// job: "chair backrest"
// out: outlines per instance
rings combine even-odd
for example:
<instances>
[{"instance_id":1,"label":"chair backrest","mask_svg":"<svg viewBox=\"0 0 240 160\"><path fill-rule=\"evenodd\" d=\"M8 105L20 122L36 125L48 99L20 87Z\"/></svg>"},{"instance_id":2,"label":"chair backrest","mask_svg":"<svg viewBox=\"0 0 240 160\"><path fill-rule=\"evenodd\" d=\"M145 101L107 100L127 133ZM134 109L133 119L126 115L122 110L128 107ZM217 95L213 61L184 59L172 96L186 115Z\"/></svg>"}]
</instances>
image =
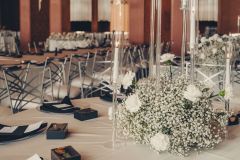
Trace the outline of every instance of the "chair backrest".
<instances>
[{"instance_id":1,"label":"chair backrest","mask_svg":"<svg viewBox=\"0 0 240 160\"><path fill-rule=\"evenodd\" d=\"M43 83L45 72L46 66L44 65L40 67L41 66L36 66L30 63L29 63L25 65L14 66L10 67L4 67L3 69L3 73L5 84L10 102L10 105L12 109L13 113L19 112L20 111L25 108L30 108L39 106L43 101Z\"/></svg>"},{"instance_id":2,"label":"chair backrest","mask_svg":"<svg viewBox=\"0 0 240 160\"><path fill-rule=\"evenodd\" d=\"M72 54L70 57L69 63L68 74L68 81L70 81L77 77L88 69L89 72L89 69L92 75L94 67L94 61L95 63L97 54L88 52L88 53L80 55L76 54ZM91 63L91 68L90 66Z\"/></svg>"},{"instance_id":3,"label":"chair backrest","mask_svg":"<svg viewBox=\"0 0 240 160\"><path fill-rule=\"evenodd\" d=\"M52 83L55 84L60 84L62 85L67 83L66 74L66 64L68 60L67 58L47 58L46 61L46 67L49 67L51 71L51 75Z\"/></svg>"}]
</instances>

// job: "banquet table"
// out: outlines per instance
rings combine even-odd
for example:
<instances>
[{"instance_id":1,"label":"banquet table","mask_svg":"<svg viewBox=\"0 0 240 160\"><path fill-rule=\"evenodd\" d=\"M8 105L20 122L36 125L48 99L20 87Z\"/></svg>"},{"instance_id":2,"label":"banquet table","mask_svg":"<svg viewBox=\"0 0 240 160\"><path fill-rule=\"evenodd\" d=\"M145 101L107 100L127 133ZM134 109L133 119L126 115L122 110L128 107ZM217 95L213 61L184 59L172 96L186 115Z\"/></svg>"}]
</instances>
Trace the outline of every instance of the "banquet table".
<instances>
[{"instance_id":1,"label":"banquet table","mask_svg":"<svg viewBox=\"0 0 240 160\"><path fill-rule=\"evenodd\" d=\"M45 55L24 55L20 58L9 57L1 56L0 57L0 65L3 64L5 65L10 64L17 64L21 63L25 61L30 61L43 62L47 59L45 58L59 58L70 57L72 53L73 54L80 55L90 53L97 53L97 51L105 50L105 48L95 48L93 49L81 49L74 51L68 51L66 50L61 53L57 54L57 56L56 57L54 53L48 53L50 52L43 54Z\"/></svg>"},{"instance_id":2,"label":"banquet table","mask_svg":"<svg viewBox=\"0 0 240 160\"><path fill-rule=\"evenodd\" d=\"M36 153L38 154L46 160L50 160L50 149L71 145L81 154L83 160L186 160L235 160L239 160L240 130L239 126L229 128L229 135L226 141L219 145L214 150L210 150L199 153L194 153L190 156L185 158L183 157L178 157L165 152L159 154L152 150L148 146L136 144L129 140L124 140L120 141L114 150L111 146L112 123L108 118L108 113L107 115L108 108L113 104L103 101L98 98L91 98L87 99L73 100L73 105L85 108L90 107L99 110L99 118L82 122L73 118L73 115L67 115L48 113L41 112L37 109L33 109L5 117L0 118L1 123L9 125L14 125L29 124L44 120L49 123L68 123L70 134L65 140L47 140L45 132L32 138L0 145L0 160L25 160Z\"/></svg>"}]
</instances>

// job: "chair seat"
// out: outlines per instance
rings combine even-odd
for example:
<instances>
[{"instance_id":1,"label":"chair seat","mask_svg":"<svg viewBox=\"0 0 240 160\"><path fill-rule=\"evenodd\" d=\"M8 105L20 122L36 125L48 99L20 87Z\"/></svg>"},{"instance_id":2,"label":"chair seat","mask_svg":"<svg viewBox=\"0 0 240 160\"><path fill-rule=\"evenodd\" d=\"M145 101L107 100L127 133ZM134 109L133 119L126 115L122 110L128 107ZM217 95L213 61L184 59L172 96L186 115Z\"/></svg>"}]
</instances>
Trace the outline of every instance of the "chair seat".
<instances>
[{"instance_id":1,"label":"chair seat","mask_svg":"<svg viewBox=\"0 0 240 160\"><path fill-rule=\"evenodd\" d=\"M55 98L62 99L66 96L68 95L68 86L66 85L62 85L57 84L53 85L53 97ZM69 97L72 98L70 99L75 98L80 95L81 91L79 88L72 86L70 90ZM52 94L51 87L49 87L46 89L46 93L48 96L52 96Z\"/></svg>"},{"instance_id":2,"label":"chair seat","mask_svg":"<svg viewBox=\"0 0 240 160\"><path fill-rule=\"evenodd\" d=\"M95 86L99 84L99 80L94 79L88 76L85 76L83 81L80 77L78 77L72 80L71 85L71 86L81 88L81 87L86 88L89 86L93 86L91 85Z\"/></svg>"},{"instance_id":3,"label":"chair seat","mask_svg":"<svg viewBox=\"0 0 240 160\"><path fill-rule=\"evenodd\" d=\"M108 81L109 82L111 78L111 73L109 70L109 72L102 74L102 72L96 72L94 75L94 79L100 80L103 81Z\"/></svg>"},{"instance_id":4,"label":"chair seat","mask_svg":"<svg viewBox=\"0 0 240 160\"><path fill-rule=\"evenodd\" d=\"M22 105L23 105L25 106L21 109L34 109L40 106L41 105L41 101L40 98L34 99L34 102L32 102L32 99L35 98L31 95L27 95L24 99L26 101L22 101ZM5 99L1 101L1 105L10 106L10 103L8 98ZM16 102L18 103L20 102L13 99L12 102L13 107L16 103ZM15 94L11 96L16 97L19 95ZM25 102L28 101L30 102Z\"/></svg>"}]
</instances>

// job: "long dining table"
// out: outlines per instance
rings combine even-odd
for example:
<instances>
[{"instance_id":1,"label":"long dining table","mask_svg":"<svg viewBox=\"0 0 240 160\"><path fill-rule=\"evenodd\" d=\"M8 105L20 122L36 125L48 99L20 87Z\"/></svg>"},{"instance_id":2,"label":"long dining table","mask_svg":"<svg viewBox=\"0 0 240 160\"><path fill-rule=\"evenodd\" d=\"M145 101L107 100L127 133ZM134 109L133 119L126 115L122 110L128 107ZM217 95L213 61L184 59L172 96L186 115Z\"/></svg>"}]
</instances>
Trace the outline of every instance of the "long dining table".
<instances>
[{"instance_id":1,"label":"long dining table","mask_svg":"<svg viewBox=\"0 0 240 160\"><path fill-rule=\"evenodd\" d=\"M37 154L47 160L51 160L51 149L71 145L81 154L83 160L157 160L239 160L240 130L240 126L228 127L229 134L227 139L213 150L209 150L198 153L193 153L188 157L180 157L172 155L166 152L158 153L152 150L149 146L137 144L130 140L120 137L115 148L112 147L112 121L109 120L108 115L108 108L112 106L112 103L106 102L98 98L89 98L87 99L72 100L74 105L83 108L92 108L98 110L99 114L98 118L86 121L80 121L73 118L73 115L58 114L41 112L37 109L31 109L12 115L6 117L0 118L0 123L8 125L16 125L31 124L40 121L44 121L49 123L68 123L69 135L65 140L46 140L46 133L45 133L23 140L0 145L0 160L25 160L35 154Z\"/></svg>"},{"instance_id":2,"label":"long dining table","mask_svg":"<svg viewBox=\"0 0 240 160\"><path fill-rule=\"evenodd\" d=\"M24 62L33 61L39 63L45 62L46 58L62 58L69 57L73 54L77 55L81 55L85 54L90 53L96 54L99 50L100 51L108 49L107 50L110 48L95 48L93 49L82 49L70 51L71 50L65 50L60 53L59 52L56 56L55 53L47 52L42 55L31 54L27 55L23 55L23 56L19 58L3 56L0 56L0 65L18 65L23 63Z\"/></svg>"}]
</instances>

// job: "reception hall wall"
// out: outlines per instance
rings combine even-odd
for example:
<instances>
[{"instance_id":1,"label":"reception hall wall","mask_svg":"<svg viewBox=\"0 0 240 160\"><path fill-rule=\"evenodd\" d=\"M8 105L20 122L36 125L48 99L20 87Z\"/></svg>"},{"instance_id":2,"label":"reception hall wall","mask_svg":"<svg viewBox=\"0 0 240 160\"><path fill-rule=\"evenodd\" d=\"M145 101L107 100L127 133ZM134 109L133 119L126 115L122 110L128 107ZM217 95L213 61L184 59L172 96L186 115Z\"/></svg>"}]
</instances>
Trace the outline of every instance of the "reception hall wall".
<instances>
[{"instance_id":1,"label":"reception hall wall","mask_svg":"<svg viewBox=\"0 0 240 160\"><path fill-rule=\"evenodd\" d=\"M19 0L0 0L0 26L5 26L7 30L8 29L16 31L20 30L19 29Z\"/></svg>"},{"instance_id":2,"label":"reception hall wall","mask_svg":"<svg viewBox=\"0 0 240 160\"><path fill-rule=\"evenodd\" d=\"M218 28L219 33L224 34L232 33L236 33L238 31L237 28L237 19L239 15L240 17L240 0L219 0L219 7Z\"/></svg>"},{"instance_id":3,"label":"reception hall wall","mask_svg":"<svg viewBox=\"0 0 240 160\"><path fill-rule=\"evenodd\" d=\"M47 38L50 32L66 32L71 30L71 19L76 19L70 13L70 0L42 0L42 8L39 12L38 8L39 6L38 0L19 0L20 12L20 20L19 24L21 33L21 45L23 49L26 49L28 42L37 41L41 41ZM129 10L128 12L129 22L128 20L129 39L131 43L136 44L149 43L150 27L151 0L128 0L128 6ZM180 0L163 0L162 17L162 41L173 41L173 52L176 54L180 54L181 45L182 21L182 14L180 10ZM219 33L237 32L237 16L240 15L240 5L239 0L218 0L218 9L216 9L216 0L211 2L215 8L213 9L208 8L209 11L213 11L209 15L203 14L202 17L206 20L218 20L218 27ZM105 1L107 0L88 0L88 4L91 1L92 7L95 7L88 14L79 16L85 19L92 20L92 32L98 32L98 20L108 20L111 18L106 15L109 14L109 10L102 13L98 7L101 1ZM2 20L2 11L0 14L0 23ZM16 20L10 20L17 22L17 17ZM0 0L1 4L4 0ZM210 0L202 0L208 2ZM218 17L216 16L218 12Z\"/></svg>"}]
</instances>

